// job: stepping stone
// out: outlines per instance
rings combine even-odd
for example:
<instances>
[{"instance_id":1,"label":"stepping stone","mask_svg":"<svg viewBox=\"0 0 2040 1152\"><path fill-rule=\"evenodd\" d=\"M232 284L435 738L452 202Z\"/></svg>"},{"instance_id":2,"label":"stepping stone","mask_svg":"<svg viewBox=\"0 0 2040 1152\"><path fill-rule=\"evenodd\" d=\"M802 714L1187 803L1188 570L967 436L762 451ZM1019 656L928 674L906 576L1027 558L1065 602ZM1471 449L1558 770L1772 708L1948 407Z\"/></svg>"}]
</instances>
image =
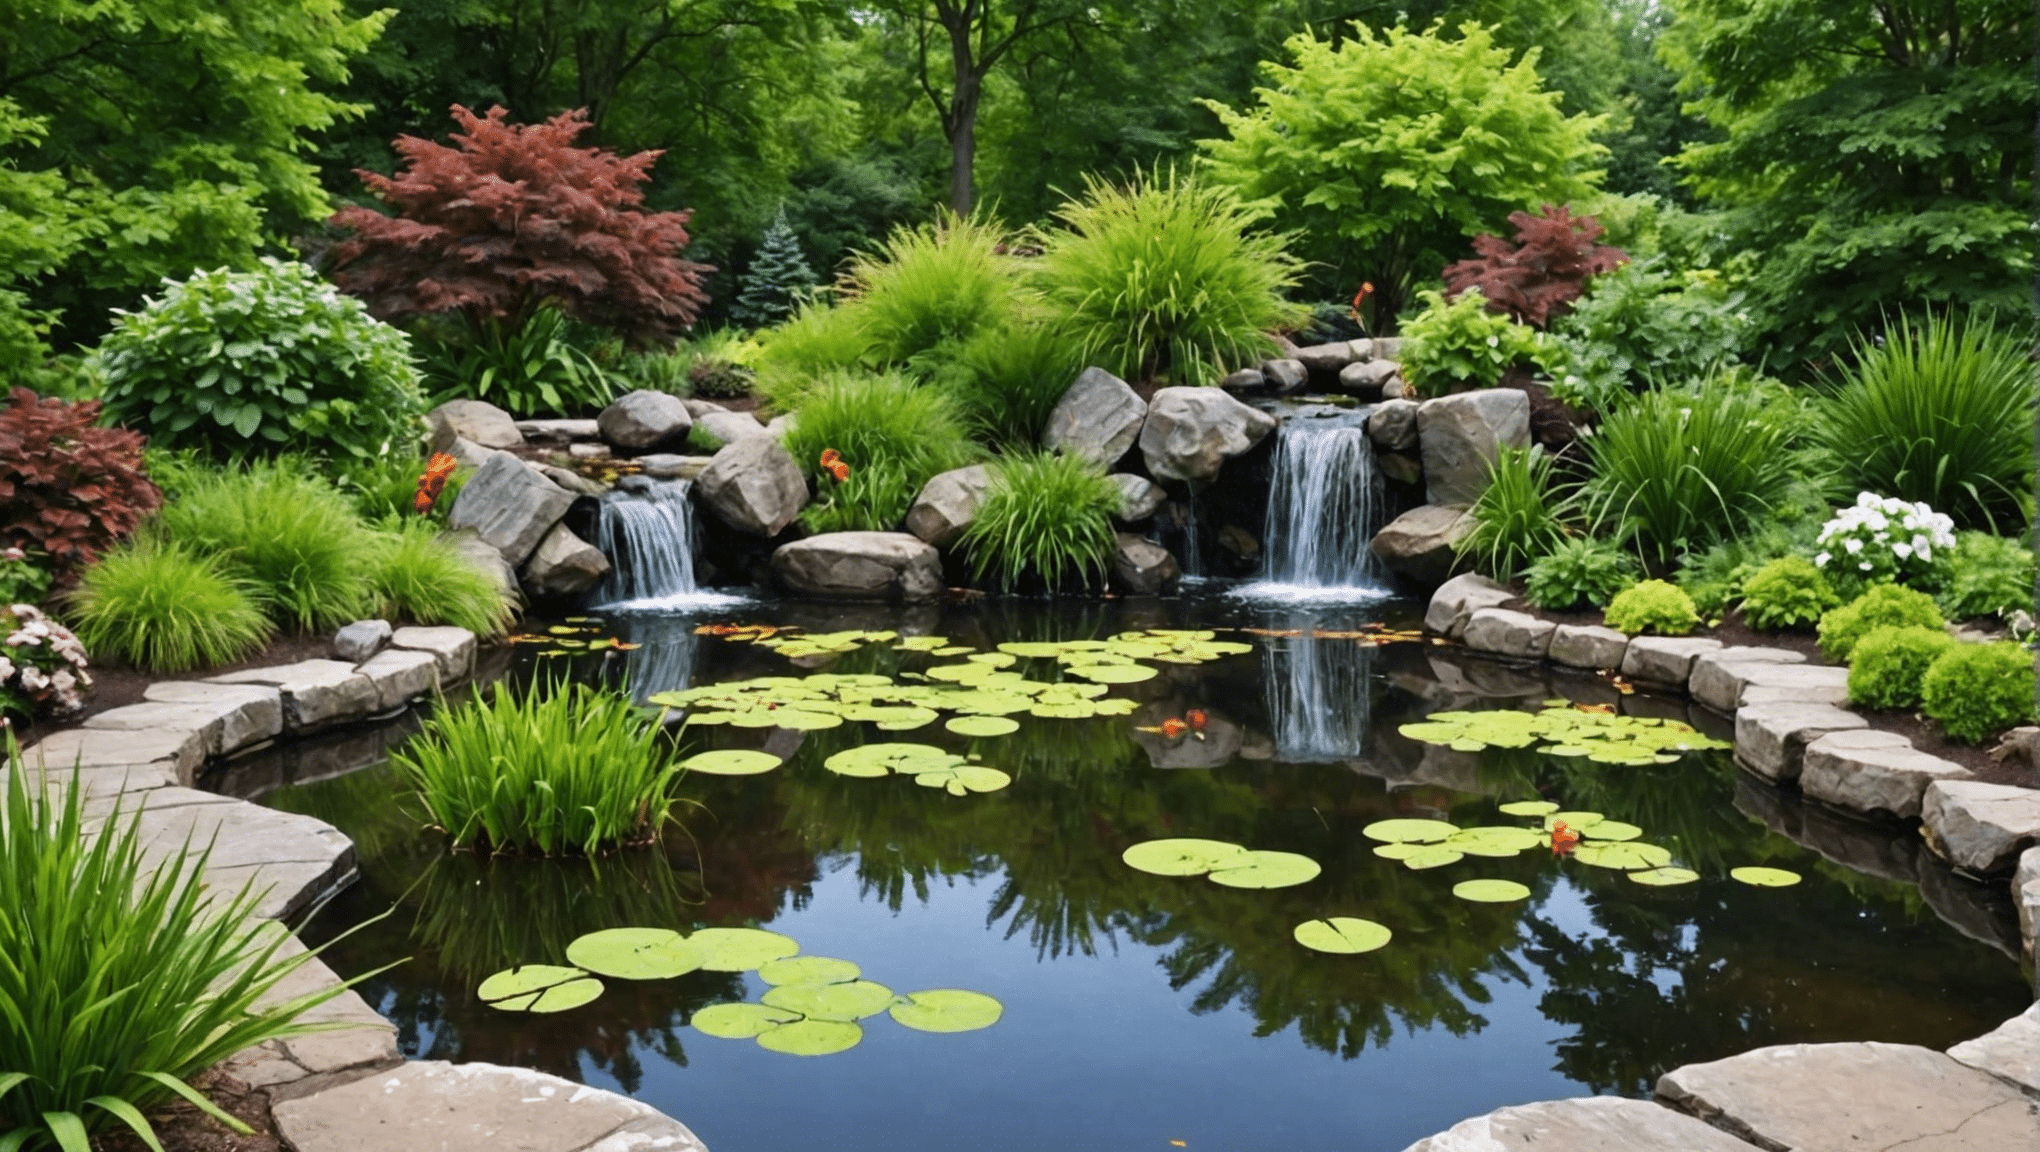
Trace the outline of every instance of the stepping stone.
<instances>
[{"instance_id":1,"label":"stepping stone","mask_svg":"<svg viewBox=\"0 0 2040 1152\"><path fill-rule=\"evenodd\" d=\"M1629 679L1686 689L1694 662L1700 656L1718 651L1722 646L1719 641L1701 638L1637 636L1629 642L1620 666L1620 673Z\"/></svg>"},{"instance_id":2,"label":"stepping stone","mask_svg":"<svg viewBox=\"0 0 2040 1152\"><path fill-rule=\"evenodd\" d=\"M249 1085L266 1089L273 1102L301 1098L402 1064L394 1026L376 1012L351 988L298 1016L301 1022L346 1025L345 1029L275 1040L247 1049L224 1062L223 1069ZM341 984L340 978L318 958L310 958L257 1000L257 1008L266 1008ZM279 960L304 954L307 950L294 936L286 939L275 954Z\"/></svg>"},{"instance_id":3,"label":"stepping stone","mask_svg":"<svg viewBox=\"0 0 2040 1152\"><path fill-rule=\"evenodd\" d=\"M450 626L410 626L397 629L391 641L393 648L432 652L439 663L442 686L448 686L471 675L474 665L477 641L475 634L461 628Z\"/></svg>"},{"instance_id":4,"label":"stepping stone","mask_svg":"<svg viewBox=\"0 0 2040 1152\"><path fill-rule=\"evenodd\" d=\"M353 844L333 826L309 816L272 810L244 801L180 787L167 787L121 798L123 813L138 812L143 858L153 864L186 850L195 854L211 849L203 879L210 892L229 897L251 882L261 896L253 914L266 920L287 916L336 889L356 869ZM88 835L103 828L111 803L95 807L87 823Z\"/></svg>"},{"instance_id":5,"label":"stepping stone","mask_svg":"<svg viewBox=\"0 0 2040 1152\"><path fill-rule=\"evenodd\" d=\"M127 779L127 788L151 788L170 783L189 783L204 758L204 742L201 732L160 730L126 731L111 729L77 728L53 733L22 752L23 762L31 768L40 766L52 782L68 780L74 767L82 771L90 795L116 795Z\"/></svg>"},{"instance_id":6,"label":"stepping stone","mask_svg":"<svg viewBox=\"0 0 2040 1152\"><path fill-rule=\"evenodd\" d=\"M154 703L206 710L218 715L220 725L217 746L207 749L211 753L224 755L280 735L283 725L281 693L273 687L258 685L226 685L184 681L166 681L149 685L144 692L144 700ZM100 713L99 720L110 713Z\"/></svg>"},{"instance_id":7,"label":"stepping stone","mask_svg":"<svg viewBox=\"0 0 2040 1152\"><path fill-rule=\"evenodd\" d=\"M1867 728L1869 723L1859 715L1825 704L1781 703L1742 706L1735 717L1735 755L1738 761L1764 777L1779 782L1794 782L1800 775L1805 746L1829 732Z\"/></svg>"},{"instance_id":8,"label":"stepping stone","mask_svg":"<svg viewBox=\"0 0 2040 1152\"><path fill-rule=\"evenodd\" d=\"M2009 1084L1936 1051L1914 1046L1870 1042L1788 1045L1761 1048L1714 1062L1687 1065L1665 1074L1655 1086L1658 1098L1763 1148L1796 1152L1861 1152L1902 1147L1907 1152L1996 1152L2040 1148L2040 1107Z\"/></svg>"},{"instance_id":9,"label":"stepping stone","mask_svg":"<svg viewBox=\"0 0 2040 1152\"><path fill-rule=\"evenodd\" d=\"M1920 817L1925 789L1936 780L1969 778L1969 773L1958 764L1917 751L1906 736L1872 729L1831 732L1806 745L1799 782L1805 796L1856 812L1882 812L1904 820Z\"/></svg>"},{"instance_id":10,"label":"stepping stone","mask_svg":"<svg viewBox=\"0 0 2040 1152\"><path fill-rule=\"evenodd\" d=\"M1748 666L1738 669L1738 677L1742 682L1740 705L1789 703L1827 704L1842 707L1847 701L1847 668L1838 666L1773 664Z\"/></svg>"},{"instance_id":11,"label":"stepping stone","mask_svg":"<svg viewBox=\"0 0 2040 1152\"><path fill-rule=\"evenodd\" d=\"M430 1149L434 1152L631 1152L658 1149L662 1152L707 1152L704 1146L685 1126L634 1100L539 1072L484 1063L458 1064L423 1060L275 1106L274 1115L279 1133L295 1152L360 1152L364 1149Z\"/></svg>"},{"instance_id":12,"label":"stepping stone","mask_svg":"<svg viewBox=\"0 0 2040 1152\"><path fill-rule=\"evenodd\" d=\"M2009 1081L2036 1095L2040 1095L2040 1002L2025 1012L2008 1020L1997 1029L1981 1037L1948 1048L1948 1055L1959 1062Z\"/></svg>"},{"instance_id":13,"label":"stepping stone","mask_svg":"<svg viewBox=\"0 0 2040 1152\"><path fill-rule=\"evenodd\" d=\"M300 730L362 717L377 710L376 685L357 673L353 664L342 661L311 659L294 664L252 669L209 678L208 683L274 685L282 696L284 725L287 730Z\"/></svg>"},{"instance_id":14,"label":"stepping stone","mask_svg":"<svg viewBox=\"0 0 2040 1152\"><path fill-rule=\"evenodd\" d=\"M1526 1104L1504 1108L1465 1121L1409 1146L1404 1152L1684 1152L1753 1152L1749 1145L1702 1122L1653 1103L1619 1097L1601 1096Z\"/></svg>"},{"instance_id":15,"label":"stepping stone","mask_svg":"<svg viewBox=\"0 0 2040 1152\"><path fill-rule=\"evenodd\" d=\"M1495 608L1484 608L1471 613L1466 625L1463 639L1469 648L1507 657L1536 660L1542 660L1548 651L1556 625L1524 612Z\"/></svg>"},{"instance_id":16,"label":"stepping stone","mask_svg":"<svg viewBox=\"0 0 2040 1152\"><path fill-rule=\"evenodd\" d=\"M2020 926L2024 954L2029 963L2040 959L2040 847L2027 849L2021 856L2013 878L2010 892ZM2040 964L2036 964L2035 977L2036 993L2040 993Z\"/></svg>"},{"instance_id":17,"label":"stepping stone","mask_svg":"<svg viewBox=\"0 0 2040 1152\"><path fill-rule=\"evenodd\" d=\"M1620 667L1629 642L1629 636L1617 630L1603 626L1560 624L1554 629L1547 655L1552 661L1572 667L1613 670Z\"/></svg>"},{"instance_id":18,"label":"stepping stone","mask_svg":"<svg viewBox=\"0 0 2040 1152\"><path fill-rule=\"evenodd\" d=\"M435 689L440 683L439 658L433 652L410 649L387 649L356 667L356 672L367 678L376 689L377 710L384 711L399 707Z\"/></svg>"},{"instance_id":19,"label":"stepping stone","mask_svg":"<svg viewBox=\"0 0 2040 1152\"><path fill-rule=\"evenodd\" d=\"M1922 834L1931 849L1950 863L1982 876L2012 869L2022 851L2040 843L2040 790L1962 780L1933 782L1924 793Z\"/></svg>"},{"instance_id":20,"label":"stepping stone","mask_svg":"<svg viewBox=\"0 0 2040 1152\"><path fill-rule=\"evenodd\" d=\"M1479 609L1498 607L1515 596L1507 588L1481 575L1468 573L1449 579L1437 589L1428 605L1424 621L1425 629L1455 638L1461 635L1471 615Z\"/></svg>"},{"instance_id":21,"label":"stepping stone","mask_svg":"<svg viewBox=\"0 0 2040 1152\"><path fill-rule=\"evenodd\" d=\"M1703 655L1695 660L1689 679L1689 693L1698 701L1721 712L1732 714L1740 704L1743 689L1750 682L1750 674L1760 669L1803 665L1804 655L1786 649L1734 646Z\"/></svg>"}]
</instances>

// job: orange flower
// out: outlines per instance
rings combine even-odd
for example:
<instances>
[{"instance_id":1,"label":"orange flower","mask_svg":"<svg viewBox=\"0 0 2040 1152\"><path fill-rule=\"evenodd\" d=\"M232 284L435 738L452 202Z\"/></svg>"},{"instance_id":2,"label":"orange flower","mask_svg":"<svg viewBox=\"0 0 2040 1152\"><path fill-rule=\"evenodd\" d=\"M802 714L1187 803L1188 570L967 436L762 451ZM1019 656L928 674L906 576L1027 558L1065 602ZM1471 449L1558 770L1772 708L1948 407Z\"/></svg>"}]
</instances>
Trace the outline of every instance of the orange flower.
<instances>
[{"instance_id":1,"label":"orange flower","mask_svg":"<svg viewBox=\"0 0 2040 1152\"><path fill-rule=\"evenodd\" d=\"M1191 709L1186 712L1186 718L1191 730L1202 733L1206 728L1208 718L1206 713L1200 709Z\"/></svg>"},{"instance_id":2,"label":"orange flower","mask_svg":"<svg viewBox=\"0 0 2040 1152\"><path fill-rule=\"evenodd\" d=\"M414 511L422 516L430 511L457 465L456 457L445 453L436 453L429 459L424 473L420 476L414 500Z\"/></svg>"},{"instance_id":3,"label":"orange flower","mask_svg":"<svg viewBox=\"0 0 2040 1152\"><path fill-rule=\"evenodd\" d=\"M1551 844L1554 854L1561 855L1570 853L1577 845L1581 834L1568 827L1564 820L1554 822L1551 832Z\"/></svg>"},{"instance_id":4,"label":"orange flower","mask_svg":"<svg viewBox=\"0 0 2040 1152\"><path fill-rule=\"evenodd\" d=\"M847 480L849 473L849 468L836 449L831 448L824 450L821 454L819 462L821 467L825 470L840 484Z\"/></svg>"}]
</instances>

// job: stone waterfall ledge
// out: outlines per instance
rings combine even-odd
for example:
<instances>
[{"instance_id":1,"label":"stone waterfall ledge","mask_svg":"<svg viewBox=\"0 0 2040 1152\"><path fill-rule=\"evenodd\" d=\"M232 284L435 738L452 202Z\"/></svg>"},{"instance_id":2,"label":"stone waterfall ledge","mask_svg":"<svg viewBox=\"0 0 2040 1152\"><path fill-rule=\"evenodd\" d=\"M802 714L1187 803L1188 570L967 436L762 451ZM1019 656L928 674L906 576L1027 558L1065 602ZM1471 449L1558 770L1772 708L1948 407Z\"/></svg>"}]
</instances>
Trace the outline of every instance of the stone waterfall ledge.
<instances>
[{"instance_id":1,"label":"stone waterfall ledge","mask_svg":"<svg viewBox=\"0 0 2040 1152\"><path fill-rule=\"evenodd\" d=\"M1702 1122L1646 1101L1603 1096L1534 1103L1509 1107L1468 1120L1409 1146L1404 1152L1753 1152L1752 1146Z\"/></svg>"}]
</instances>

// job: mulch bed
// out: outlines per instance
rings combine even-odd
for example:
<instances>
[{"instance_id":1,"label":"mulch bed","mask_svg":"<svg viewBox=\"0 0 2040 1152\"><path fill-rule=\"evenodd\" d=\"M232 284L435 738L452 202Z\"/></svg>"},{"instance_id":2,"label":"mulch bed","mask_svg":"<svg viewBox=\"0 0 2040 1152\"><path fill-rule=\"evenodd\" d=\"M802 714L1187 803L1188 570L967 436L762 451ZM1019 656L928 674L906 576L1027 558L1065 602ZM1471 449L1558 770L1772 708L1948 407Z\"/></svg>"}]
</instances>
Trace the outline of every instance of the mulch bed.
<instances>
[{"instance_id":1,"label":"mulch bed","mask_svg":"<svg viewBox=\"0 0 2040 1152\"><path fill-rule=\"evenodd\" d=\"M146 1113L165 1152L285 1152L275 1127L267 1094L216 1071L207 1071L192 1082L210 1101L254 1130L253 1135L240 1135L181 1099ZM91 1140L94 1152L149 1152L147 1146L123 1125L105 1130Z\"/></svg>"}]
</instances>

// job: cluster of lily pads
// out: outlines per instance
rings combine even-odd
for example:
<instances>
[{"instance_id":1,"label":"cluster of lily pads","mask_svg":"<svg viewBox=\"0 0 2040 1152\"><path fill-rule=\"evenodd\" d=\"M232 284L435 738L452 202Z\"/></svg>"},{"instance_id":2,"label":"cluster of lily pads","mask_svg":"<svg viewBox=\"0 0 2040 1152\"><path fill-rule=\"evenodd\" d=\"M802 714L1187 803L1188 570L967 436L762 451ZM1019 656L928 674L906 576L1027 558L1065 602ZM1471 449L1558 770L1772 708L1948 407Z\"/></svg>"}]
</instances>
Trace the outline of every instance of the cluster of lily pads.
<instances>
[{"instance_id":1,"label":"cluster of lily pads","mask_svg":"<svg viewBox=\"0 0 2040 1152\"><path fill-rule=\"evenodd\" d=\"M944 1033L977 1030L998 1022L1004 1007L992 996L962 989L938 988L903 994L866 979L854 962L828 957L798 955L799 945L789 936L757 929L707 928L686 936L674 930L630 927L599 931L579 937L566 948L573 966L527 965L490 975L477 989L483 1002L502 1010L551 1013L586 1005L605 991L600 977L637 980L667 979L698 970L733 972L755 970L770 987L760 1001L709 1005L692 1014L694 1028L717 1038L755 1039L762 1048L798 1055L824 1055L849 1049L863 1038L862 1020L884 1012L909 1029Z\"/></svg>"},{"instance_id":2,"label":"cluster of lily pads","mask_svg":"<svg viewBox=\"0 0 2040 1152\"><path fill-rule=\"evenodd\" d=\"M1236 888L1272 889L1306 883L1323 871L1317 862L1301 854L1267 850L1251 850L1232 842L1195 838L1169 838L1141 842L1124 850L1122 861L1140 871L1163 876L1203 876L1220 885Z\"/></svg>"},{"instance_id":3,"label":"cluster of lily pads","mask_svg":"<svg viewBox=\"0 0 2040 1152\"><path fill-rule=\"evenodd\" d=\"M602 621L597 617L578 616L566 618L563 623L550 626L542 633L521 633L507 637L507 641L514 644L544 644L549 646L538 652L539 656L576 655L592 651L628 651L640 648L641 644L626 642L614 635L603 635Z\"/></svg>"},{"instance_id":4,"label":"cluster of lily pads","mask_svg":"<svg viewBox=\"0 0 2040 1152\"><path fill-rule=\"evenodd\" d=\"M1729 744L1707 737L1684 723L1656 718L1628 716L1559 700L1545 702L1539 711L1500 710L1439 712L1397 729L1405 737L1466 752L1478 752L1490 747L1536 748L1546 754L1584 757L1598 762L1627 765L1673 763L1686 751L1728 748Z\"/></svg>"}]
</instances>

